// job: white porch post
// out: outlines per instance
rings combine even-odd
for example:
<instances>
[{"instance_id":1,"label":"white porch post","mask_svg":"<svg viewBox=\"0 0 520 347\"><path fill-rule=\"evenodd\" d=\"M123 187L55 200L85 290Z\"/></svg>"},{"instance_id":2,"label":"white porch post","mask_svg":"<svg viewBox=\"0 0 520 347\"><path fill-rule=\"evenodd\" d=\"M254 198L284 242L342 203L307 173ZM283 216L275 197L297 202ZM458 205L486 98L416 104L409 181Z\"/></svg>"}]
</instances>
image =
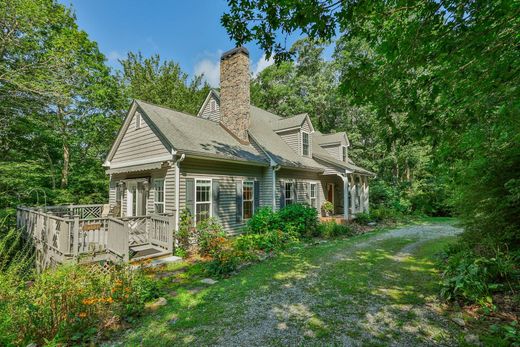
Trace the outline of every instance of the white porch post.
<instances>
[{"instance_id":1,"label":"white porch post","mask_svg":"<svg viewBox=\"0 0 520 347\"><path fill-rule=\"evenodd\" d=\"M366 208L366 212L369 213L369 191L368 176L365 176L365 194Z\"/></svg>"},{"instance_id":2,"label":"white porch post","mask_svg":"<svg viewBox=\"0 0 520 347\"><path fill-rule=\"evenodd\" d=\"M350 191L351 205L351 209L352 217L354 216L357 211L356 212L355 203L355 183L354 174L351 174L350 177Z\"/></svg>"},{"instance_id":3,"label":"white porch post","mask_svg":"<svg viewBox=\"0 0 520 347\"><path fill-rule=\"evenodd\" d=\"M349 185L348 176L346 175L342 177L343 181L343 191L344 197L343 195L344 206L344 210L343 215L344 213L344 219L348 221L349 219L349 206L348 195Z\"/></svg>"},{"instance_id":4,"label":"white porch post","mask_svg":"<svg viewBox=\"0 0 520 347\"><path fill-rule=\"evenodd\" d=\"M360 190L360 207L361 211L365 213L367 212L366 208L365 193L365 176L361 176L360 174L359 178L360 184L359 182L360 186L359 192Z\"/></svg>"}]
</instances>

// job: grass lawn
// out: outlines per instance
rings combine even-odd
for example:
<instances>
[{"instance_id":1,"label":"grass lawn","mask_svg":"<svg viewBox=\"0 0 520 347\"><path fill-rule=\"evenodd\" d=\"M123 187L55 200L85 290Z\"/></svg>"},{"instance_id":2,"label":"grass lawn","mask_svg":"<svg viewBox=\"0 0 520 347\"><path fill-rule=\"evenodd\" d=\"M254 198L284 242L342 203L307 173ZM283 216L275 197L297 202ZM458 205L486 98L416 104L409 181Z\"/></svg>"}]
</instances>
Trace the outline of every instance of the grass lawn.
<instances>
[{"instance_id":1,"label":"grass lawn","mask_svg":"<svg viewBox=\"0 0 520 347\"><path fill-rule=\"evenodd\" d=\"M166 293L167 305L154 311L150 310L130 329L117 340L123 344L151 346L172 345L271 345L278 346L307 344L314 345L387 345L392 341L398 344L430 345L440 343L450 345L457 344L464 338L461 330L444 312L445 308L437 298L437 278L434 266L434 255L452 241L457 230L446 223L418 225L371 233L351 238L334 240L311 245L302 244L274 258L246 268L236 275L212 285L200 284L200 269L181 263L164 268L157 273Z\"/></svg>"}]
</instances>

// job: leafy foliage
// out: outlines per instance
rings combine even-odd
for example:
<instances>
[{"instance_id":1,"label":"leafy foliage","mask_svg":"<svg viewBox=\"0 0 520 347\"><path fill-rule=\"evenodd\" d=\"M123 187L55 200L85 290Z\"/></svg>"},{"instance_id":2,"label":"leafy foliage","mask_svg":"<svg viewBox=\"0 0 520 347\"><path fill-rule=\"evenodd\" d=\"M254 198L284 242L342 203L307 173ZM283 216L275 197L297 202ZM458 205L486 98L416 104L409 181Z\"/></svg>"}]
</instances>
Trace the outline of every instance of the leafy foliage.
<instances>
[{"instance_id":1,"label":"leafy foliage","mask_svg":"<svg viewBox=\"0 0 520 347\"><path fill-rule=\"evenodd\" d=\"M318 215L316 209L304 204L290 204L277 211L281 224L281 229L286 232L295 232L302 236L310 237L315 235L318 225Z\"/></svg>"}]
</instances>

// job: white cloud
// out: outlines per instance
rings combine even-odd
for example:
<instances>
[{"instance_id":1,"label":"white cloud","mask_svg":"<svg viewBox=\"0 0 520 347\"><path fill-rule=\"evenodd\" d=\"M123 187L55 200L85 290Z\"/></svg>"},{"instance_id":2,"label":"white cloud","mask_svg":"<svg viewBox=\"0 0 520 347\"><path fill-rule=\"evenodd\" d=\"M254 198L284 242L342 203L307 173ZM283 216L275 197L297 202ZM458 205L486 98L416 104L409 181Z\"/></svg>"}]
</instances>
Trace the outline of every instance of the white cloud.
<instances>
[{"instance_id":1,"label":"white cloud","mask_svg":"<svg viewBox=\"0 0 520 347\"><path fill-rule=\"evenodd\" d=\"M206 58L196 63L195 68L195 75L203 75L206 82L212 87L218 87L220 79L220 67L219 63L220 61L218 58L216 61Z\"/></svg>"},{"instance_id":2,"label":"white cloud","mask_svg":"<svg viewBox=\"0 0 520 347\"><path fill-rule=\"evenodd\" d=\"M223 50L216 50L218 51L213 53L209 52L204 52L204 58L196 63L194 70L195 75L204 75L204 80L208 82L211 87L218 87L220 80L220 58L222 54ZM274 63L274 59L272 57L267 60L264 54L257 62L251 64L251 72L254 78L263 70Z\"/></svg>"},{"instance_id":3,"label":"white cloud","mask_svg":"<svg viewBox=\"0 0 520 347\"><path fill-rule=\"evenodd\" d=\"M274 63L274 61L273 57L270 57L267 61L264 53L260 59L259 59L257 63L253 65L253 76L255 77L263 70Z\"/></svg>"}]
</instances>

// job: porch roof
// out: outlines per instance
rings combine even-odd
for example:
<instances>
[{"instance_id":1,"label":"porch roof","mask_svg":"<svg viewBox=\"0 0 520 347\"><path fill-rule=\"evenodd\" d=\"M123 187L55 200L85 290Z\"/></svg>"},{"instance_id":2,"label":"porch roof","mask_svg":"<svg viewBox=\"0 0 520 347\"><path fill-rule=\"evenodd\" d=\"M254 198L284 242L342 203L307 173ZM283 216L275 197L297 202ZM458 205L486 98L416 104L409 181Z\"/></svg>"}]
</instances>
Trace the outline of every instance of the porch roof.
<instances>
[{"instance_id":1,"label":"porch roof","mask_svg":"<svg viewBox=\"0 0 520 347\"><path fill-rule=\"evenodd\" d=\"M106 170L107 174L115 174L131 172L144 171L156 169L160 169L162 166L162 162L154 162L156 163L151 163L135 165L126 166L115 168L110 169Z\"/></svg>"}]
</instances>

